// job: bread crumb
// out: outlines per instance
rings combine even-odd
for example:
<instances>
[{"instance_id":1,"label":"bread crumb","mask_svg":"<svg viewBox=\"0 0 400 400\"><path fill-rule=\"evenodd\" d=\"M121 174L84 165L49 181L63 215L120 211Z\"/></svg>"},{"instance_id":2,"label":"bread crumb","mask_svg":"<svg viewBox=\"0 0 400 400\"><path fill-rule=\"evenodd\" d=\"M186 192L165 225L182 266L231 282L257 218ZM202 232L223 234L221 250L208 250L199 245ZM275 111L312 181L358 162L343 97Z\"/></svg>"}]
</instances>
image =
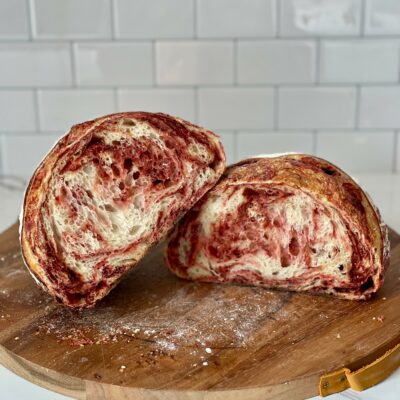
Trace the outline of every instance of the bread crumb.
<instances>
[{"instance_id":1,"label":"bread crumb","mask_svg":"<svg viewBox=\"0 0 400 400\"><path fill-rule=\"evenodd\" d=\"M123 371L127 368L126 367L125 365L121 365L120 370L119 368L119 372L125 372Z\"/></svg>"},{"instance_id":2,"label":"bread crumb","mask_svg":"<svg viewBox=\"0 0 400 400\"><path fill-rule=\"evenodd\" d=\"M19 337L17 335L14 339L14 340L18 341L19 339Z\"/></svg>"},{"instance_id":3,"label":"bread crumb","mask_svg":"<svg viewBox=\"0 0 400 400\"><path fill-rule=\"evenodd\" d=\"M386 297L383 297L382 300L386 300Z\"/></svg>"},{"instance_id":4,"label":"bread crumb","mask_svg":"<svg viewBox=\"0 0 400 400\"><path fill-rule=\"evenodd\" d=\"M208 364L208 362L206 361L202 363L203 366L207 366Z\"/></svg>"},{"instance_id":5,"label":"bread crumb","mask_svg":"<svg viewBox=\"0 0 400 400\"><path fill-rule=\"evenodd\" d=\"M336 338L340 339L341 337L340 333L339 332L336 336Z\"/></svg>"},{"instance_id":6,"label":"bread crumb","mask_svg":"<svg viewBox=\"0 0 400 400\"><path fill-rule=\"evenodd\" d=\"M382 323L383 323L383 322L385 318L383 315L381 315L377 317L377 320Z\"/></svg>"},{"instance_id":7,"label":"bread crumb","mask_svg":"<svg viewBox=\"0 0 400 400\"><path fill-rule=\"evenodd\" d=\"M213 353L212 352L211 348L208 348L208 347L204 350L209 354Z\"/></svg>"}]
</instances>

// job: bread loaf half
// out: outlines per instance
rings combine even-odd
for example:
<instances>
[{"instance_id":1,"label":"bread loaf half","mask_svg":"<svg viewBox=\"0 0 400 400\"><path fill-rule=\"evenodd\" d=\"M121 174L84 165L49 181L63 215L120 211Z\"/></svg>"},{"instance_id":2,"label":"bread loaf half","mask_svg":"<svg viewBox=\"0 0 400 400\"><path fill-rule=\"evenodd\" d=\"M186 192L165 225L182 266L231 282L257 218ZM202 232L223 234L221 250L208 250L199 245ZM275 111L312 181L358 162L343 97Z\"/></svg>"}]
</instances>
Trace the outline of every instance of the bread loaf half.
<instances>
[{"instance_id":1,"label":"bread loaf half","mask_svg":"<svg viewBox=\"0 0 400 400\"><path fill-rule=\"evenodd\" d=\"M149 248L167 233L181 216L214 185L223 172L225 165L225 155L217 136L211 132L180 119L167 115L142 112L131 112L110 115L74 126L53 148L36 170L27 188L21 220L21 248L26 264L39 284L60 302L72 307L84 307L93 305L110 291L127 271L137 264Z\"/></svg>"},{"instance_id":2,"label":"bread loaf half","mask_svg":"<svg viewBox=\"0 0 400 400\"><path fill-rule=\"evenodd\" d=\"M228 168L217 185L206 194L183 218L170 237L166 255L168 267L179 277L206 282L232 282L298 291L329 294L348 299L366 300L381 286L389 260L389 246L387 228L382 222L378 211L357 183L337 167L322 159L304 154L289 154L278 156L249 159Z\"/></svg>"}]
</instances>

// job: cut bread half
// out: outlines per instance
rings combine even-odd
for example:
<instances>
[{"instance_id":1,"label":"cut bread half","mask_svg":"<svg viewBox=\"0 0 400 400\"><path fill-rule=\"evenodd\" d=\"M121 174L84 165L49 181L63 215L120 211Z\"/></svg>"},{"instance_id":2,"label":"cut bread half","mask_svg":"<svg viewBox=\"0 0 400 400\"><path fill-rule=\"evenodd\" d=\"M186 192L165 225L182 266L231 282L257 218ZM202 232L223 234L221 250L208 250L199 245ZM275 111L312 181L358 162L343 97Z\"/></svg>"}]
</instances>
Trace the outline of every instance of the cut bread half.
<instances>
[{"instance_id":1,"label":"cut bread half","mask_svg":"<svg viewBox=\"0 0 400 400\"><path fill-rule=\"evenodd\" d=\"M191 209L175 228L169 240L165 259L171 271L182 278L207 282L232 282L298 291L329 294L348 299L366 300L381 286L389 260L389 245L387 229L381 220L378 210L357 183L341 170L327 161L306 154L288 154L248 159L228 168L218 183Z\"/></svg>"},{"instance_id":2,"label":"cut bread half","mask_svg":"<svg viewBox=\"0 0 400 400\"><path fill-rule=\"evenodd\" d=\"M172 228L175 223L201 196L214 185L223 172L225 165L225 157L222 146L215 134L181 119L167 115L142 112L131 112L110 115L74 126L53 148L34 173L26 192L21 219L21 248L26 264L39 284L59 301L70 307L85 307L93 305L113 288L124 274L138 262L153 244L157 242Z\"/></svg>"}]
</instances>

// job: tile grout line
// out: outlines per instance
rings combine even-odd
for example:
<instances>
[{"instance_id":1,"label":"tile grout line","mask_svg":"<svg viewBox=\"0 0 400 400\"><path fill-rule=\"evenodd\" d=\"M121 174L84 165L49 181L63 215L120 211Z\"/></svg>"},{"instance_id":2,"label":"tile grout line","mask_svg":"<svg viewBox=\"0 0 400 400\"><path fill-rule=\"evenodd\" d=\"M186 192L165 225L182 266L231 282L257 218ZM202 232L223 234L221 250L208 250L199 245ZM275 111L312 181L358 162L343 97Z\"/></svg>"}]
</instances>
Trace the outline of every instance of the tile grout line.
<instances>
[{"instance_id":1,"label":"tile grout line","mask_svg":"<svg viewBox=\"0 0 400 400\"><path fill-rule=\"evenodd\" d=\"M24 0L26 1L27 13L27 21L29 36L29 41L32 42L33 42L33 38L34 34L33 33L33 29L35 25L34 14L33 9L33 5L31 1L32 0Z\"/></svg>"},{"instance_id":2,"label":"tile grout line","mask_svg":"<svg viewBox=\"0 0 400 400\"><path fill-rule=\"evenodd\" d=\"M396 83L370 83L362 84L353 82L349 83L344 82L332 83L323 83L321 87L330 89L343 88L354 88L358 85L364 88L374 88L378 87L391 88L396 88L400 89L400 85ZM184 84L168 84L162 85L162 87L172 89L185 89L193 87L195 84L198 88L219 89L233 88L233 83L206 84L186 83ZM296 83L284 84L280 83L278 87L289 89L293 88L300 89L309 89L317 86L313 83L304 83L294 84ZM237 87L244 89L265 89L269 88L272 89L276 87L276 84L249 84L238 84ZM116 84L108 85L98 85L78 84L77 87L85 90L113 89ZM11 85L9 86L0 86L0 91L19 90L31 90L36 86L23 85L21 86ZM143 89L155 87L153 84L146 84L142 85L138 84L123 84L122 87L129 89ZM40 87L46 90L66 90L72 87L70 85L60 85L44 86Z\"/></svg>"},{"instance_id":3,"label":"tile grout line","mask_svg":"<svg viewBox=\"0 0 400 400\"><path fill-rule=\"evenodd\" d=\"M197 12L198 2L197 0L193 0L193 37L195 40L198 39L198 29Z\"/></svg>"},{"instance_id":4,"label":"tile grout line","mask_svg":"<svg viewBox=\"0 0 400 400\"><path fill-rule=\"evenodd\" d=\"M115 0L111 0L110 3L110 21L111 27L110 25L111 31L111 39L114 41L118 40L117 39L117 35L116 28L117 30L116 11L116 7Z\"/></svg>"},{"instance_id":5,"label":"tile grout line","mask_svg":"<svg viewBox=\"0 0 400 400\"><path fill-rule=\"evenodd\" d=\"M70 61L71 71L71 75L72 85L71 83L72 88L76 89L78 87L77 78L77 68L75 54L75 50L76 48L75 43L72 42L69 47L70 53Z\"/></svg>"},{"instance_id":6,"label":"tile grout line","mask_svg":"<svg viewBox=\"0 0 400 400\"><path fill-rule=\"evenodd\" d=\"M280 38L281 36L280 16L281 10L281 5L280 0L275 0L275 16L276 20L275 33L274 37L276 38Z\"/></svg>"},{"instance_id":7,"label":"tile grout line","mask_svg":"<svg viewBox=\"0 0 400 400\"><path fill-rule=\"evenodd\" d=\"M137 43L148 42L155 38L152 37L142 38L109 38L73 37L67 38L63 37L57 38L41 38L39 37L32 40L36 43L47 44L66 44L75 41L91 43ZM301 42L312 40L326 40L339 42L346 41L352 41L361 39L359 35L346 36L342 35L325 35L320 37L300 36L287 36L281 37L249 36L237 38L245 42L275 42L278 40L284 42L286 41ZM176 42L195 41L197 40L211 43L231 40L234 38L225 36L217 37L206 37L202 38L197 36L195 37L186 36L184 37L165 37L157 38L157 41L164 42L168 42L172 41ZM379 41L381 42L393 40L399 40L399 34L392 34L390 35L370 35L362 36L366 39ZM18 38L0 38L0 44L14 44L25 43L31 41Z\"/></svg>"},{"instance_id":8,"label":"tile grout line","mask_svg":"<svg viewBox=\"0 0 400 400\"><path fill-rule=\"evenodd\" d=\"M316 44L315 49L315 81L314 85L316 86L320 86L320 80L321 70L320 72L321 64L321 42L320 38L317 38L315 44Z\"/></svg>"},{"instance_id":9,"label":"tile grout line","mask_svg":"<svg viewBox=\"0 0 400 400\"><path fill-rule=\"evenodd\" d=\"M360 31L358 36L361 37L365 37L365 29L366 11L366 2L365 0L361 0L361 7L360 14L361 12L360 19Z\"/></svg>"}]
</instances>

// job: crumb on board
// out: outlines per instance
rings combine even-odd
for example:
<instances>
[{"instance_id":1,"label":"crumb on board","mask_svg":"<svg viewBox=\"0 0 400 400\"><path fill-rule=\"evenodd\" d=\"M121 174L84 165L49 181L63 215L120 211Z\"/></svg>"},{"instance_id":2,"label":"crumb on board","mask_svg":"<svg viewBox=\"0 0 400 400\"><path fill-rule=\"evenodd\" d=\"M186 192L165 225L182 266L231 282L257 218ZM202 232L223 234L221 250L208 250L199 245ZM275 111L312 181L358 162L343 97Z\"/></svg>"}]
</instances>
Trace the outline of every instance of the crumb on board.
<instances>
[{"instance_id":1,"label":"crumb on board","mask_svg":"<svg viewBox=\"0 0 400 400\"><path fill-rule=\"evenodd\" d=\"M340 333L339 332L336 336L337 339L340 339L341 337Z\"/></svg>"},{"instance_id":2,"label":"crumb on board","mask_svg":"<svg viewBox=\"0 0 400 400\"><path fill-rule=\"evenodd\" d=\"M385 319L384 315L379 315L377 318L378 321L382 323L383 323L384 319Z\"/></svg>"},{"instance_id":3,"label":"crumb on board","mask_svg":"<svg viewBox=\"0 0 400 400\"><path fill-rule=\"evenodd\" d=\"M206 361L205 361L201 364L204 366L208 366L208 362Z\"/></svg>"},{"instance_id":4,"label":"crumb on board","mask_svg":"<svg viewBox=\"0 0 400 400\"><path fill-rule=\"evenodd\" d=\"M265 316L273 313L275 317L285 317L285 312L282 308L283 299L267 291L259 289L235 289L230 296L222 296L219 289L211 290L206 299L199 303L197 293L193 288L194 284L178 290L164 302L142 310L140 309L115 317L115 309L106 307L93 310L89 309L80 311L65 309L58 309L38 320L36 335L53 335L59 343L64 342L73 347L107 344L122 341L135 341L136 345L144 344L156 352L149 355L153 360L162 356L173 358L175 354L183 349L199 360L192 360L199 365L206 360L199 357L203 354L211 355L218 348L228 348L247 347L253 339L254 328L265 320ZM191 316L190 312L196 306L196 316ZM181 310L173 320L169 317L176 314L176 310ZM239 301L235 291L241 291ZM247 314L247 318L240 317ZM110 321L106 325L103 321Z\"/></svg>"}]
</instances>

